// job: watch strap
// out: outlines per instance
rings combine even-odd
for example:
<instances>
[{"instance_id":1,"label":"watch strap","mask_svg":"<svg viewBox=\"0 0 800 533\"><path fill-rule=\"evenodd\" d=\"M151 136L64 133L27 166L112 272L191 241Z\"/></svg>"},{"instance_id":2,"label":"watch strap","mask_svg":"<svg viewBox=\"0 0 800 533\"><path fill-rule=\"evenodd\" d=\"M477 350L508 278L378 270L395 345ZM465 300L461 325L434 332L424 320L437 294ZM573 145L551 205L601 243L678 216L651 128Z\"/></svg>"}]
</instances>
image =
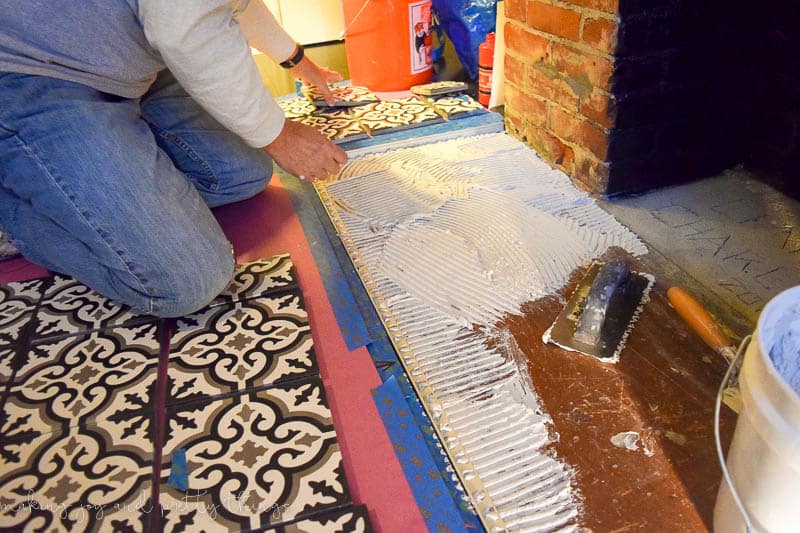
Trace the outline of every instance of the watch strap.
<instances>
[{"instance_id":1,"label":"watch strap","mask_svg":"<svg viewBox=\"0 0 800 533\"><path fill-rule=\"evenodd\" d=\"M297 46L296 51L293 56L286 60L280 63L280 66L286 69L289 69L295 67L303 59L304 55L304 47L298 43Z\"/></svg>"}]
</instances>

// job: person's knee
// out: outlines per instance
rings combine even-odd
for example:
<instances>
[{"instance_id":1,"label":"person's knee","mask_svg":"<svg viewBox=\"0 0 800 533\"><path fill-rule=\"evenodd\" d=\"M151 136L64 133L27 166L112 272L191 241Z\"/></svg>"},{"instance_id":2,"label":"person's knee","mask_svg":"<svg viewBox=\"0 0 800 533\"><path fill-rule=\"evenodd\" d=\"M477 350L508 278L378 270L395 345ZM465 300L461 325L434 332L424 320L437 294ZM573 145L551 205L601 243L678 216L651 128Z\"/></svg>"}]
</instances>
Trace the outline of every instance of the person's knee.
<instances>
[{"instance_id":1,"label":"person's knee","mask_svg":"<svg viewBox=\"0 0 800 533\"><path fill-rule=\"evenodd\" d=\"M253 150L242 163L242 175L246 177L239 183L234 192L242 199L250 198L264 190L268 184L273 174L273 160L262 150Z\"/></svg>"},{"instance_id":2,"label":"person's knee","mask_svg":"<svg viewBox=\"0 0 800 533\"><path fill-rule=\"evenodd\" d=\"M193 313L206 306L226 288L232 279L235 263L231 248L227 247L210 256L206 253L195 262L186 262L175 266L161 278L162 287L153 292L157 293L151 299L151 314L161 317L178 317Z\"/></svg>"},{"instance_id":3,"label":"person's knee","mask_svg":"<svg viewBox=\"0 0 800 533\"><path fill-rule=\"evenodd\" d=\"M273 174L273 163L271 158L261 150L250 149L246 152L231 155L230 166L225 175L220 177L218 188L212 192L201 191L209 206L214 207L245 200L257 195L266 188Z\"/></svg>"}]
</instances>

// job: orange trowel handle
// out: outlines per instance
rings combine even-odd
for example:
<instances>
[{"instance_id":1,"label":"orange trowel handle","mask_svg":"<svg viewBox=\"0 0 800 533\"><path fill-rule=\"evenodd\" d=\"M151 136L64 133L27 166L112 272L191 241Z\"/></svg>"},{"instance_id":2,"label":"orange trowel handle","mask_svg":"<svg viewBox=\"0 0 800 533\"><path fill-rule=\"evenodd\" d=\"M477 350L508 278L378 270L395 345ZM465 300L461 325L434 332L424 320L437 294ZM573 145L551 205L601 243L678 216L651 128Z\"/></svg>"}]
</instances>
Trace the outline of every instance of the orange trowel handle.
<instances>
[{"instance_id":1,"label":"orange trowel handle","mask_svg":"<svg viewBox=\"0 0 800 533\"><path fill-rule=\"evenodd\" d=\"M718 351L731 345L731 341L720 329L713 318L699 302L684 290L678 287L671 287L667 292L667 296L670 302L677 312L690 328L694 331L712 348Z\"/></svg>"}]
</instances>

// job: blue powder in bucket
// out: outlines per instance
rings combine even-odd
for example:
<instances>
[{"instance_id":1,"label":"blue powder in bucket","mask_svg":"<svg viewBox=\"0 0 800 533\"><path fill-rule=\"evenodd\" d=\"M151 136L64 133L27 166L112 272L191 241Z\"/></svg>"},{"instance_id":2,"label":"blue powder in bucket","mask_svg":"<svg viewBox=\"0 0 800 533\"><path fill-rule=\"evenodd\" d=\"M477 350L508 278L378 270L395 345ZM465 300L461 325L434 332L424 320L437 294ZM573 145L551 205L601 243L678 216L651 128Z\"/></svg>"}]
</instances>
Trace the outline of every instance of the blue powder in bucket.
<instances>
[{"instance_id":1,"label":"blue powder in bucket","mask_svg":"<svg viewBox=\"0 0 800 533\"><path fill-rule=\"evenodd\" d=\"M777 371L791 388L800 395L800 303L792 306L778 318L773 329L773 343L769 352L770 357Z\"/></svg>"}]
</instances>

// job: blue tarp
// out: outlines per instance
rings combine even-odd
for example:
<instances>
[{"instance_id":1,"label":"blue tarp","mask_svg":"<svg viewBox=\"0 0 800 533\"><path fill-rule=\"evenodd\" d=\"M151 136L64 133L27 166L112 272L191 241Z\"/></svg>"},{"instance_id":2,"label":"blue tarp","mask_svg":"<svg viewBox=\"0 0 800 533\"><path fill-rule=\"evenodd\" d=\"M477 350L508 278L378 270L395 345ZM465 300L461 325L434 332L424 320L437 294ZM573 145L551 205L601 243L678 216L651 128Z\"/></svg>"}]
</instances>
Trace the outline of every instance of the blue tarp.
<instances>
[{"instance_id":1,"label":"blue tarp","mask_svg":"<svg viewBox=\"0 0 800 533\"><path fill-rule=\"evenodd\" d=\"M478 47L484 41L487 34L495 31L497 0L432 0L432 5L445 32L452 42L458 56L471 78L476 79L478 72Z\"/></svg>"}]
</instances>

